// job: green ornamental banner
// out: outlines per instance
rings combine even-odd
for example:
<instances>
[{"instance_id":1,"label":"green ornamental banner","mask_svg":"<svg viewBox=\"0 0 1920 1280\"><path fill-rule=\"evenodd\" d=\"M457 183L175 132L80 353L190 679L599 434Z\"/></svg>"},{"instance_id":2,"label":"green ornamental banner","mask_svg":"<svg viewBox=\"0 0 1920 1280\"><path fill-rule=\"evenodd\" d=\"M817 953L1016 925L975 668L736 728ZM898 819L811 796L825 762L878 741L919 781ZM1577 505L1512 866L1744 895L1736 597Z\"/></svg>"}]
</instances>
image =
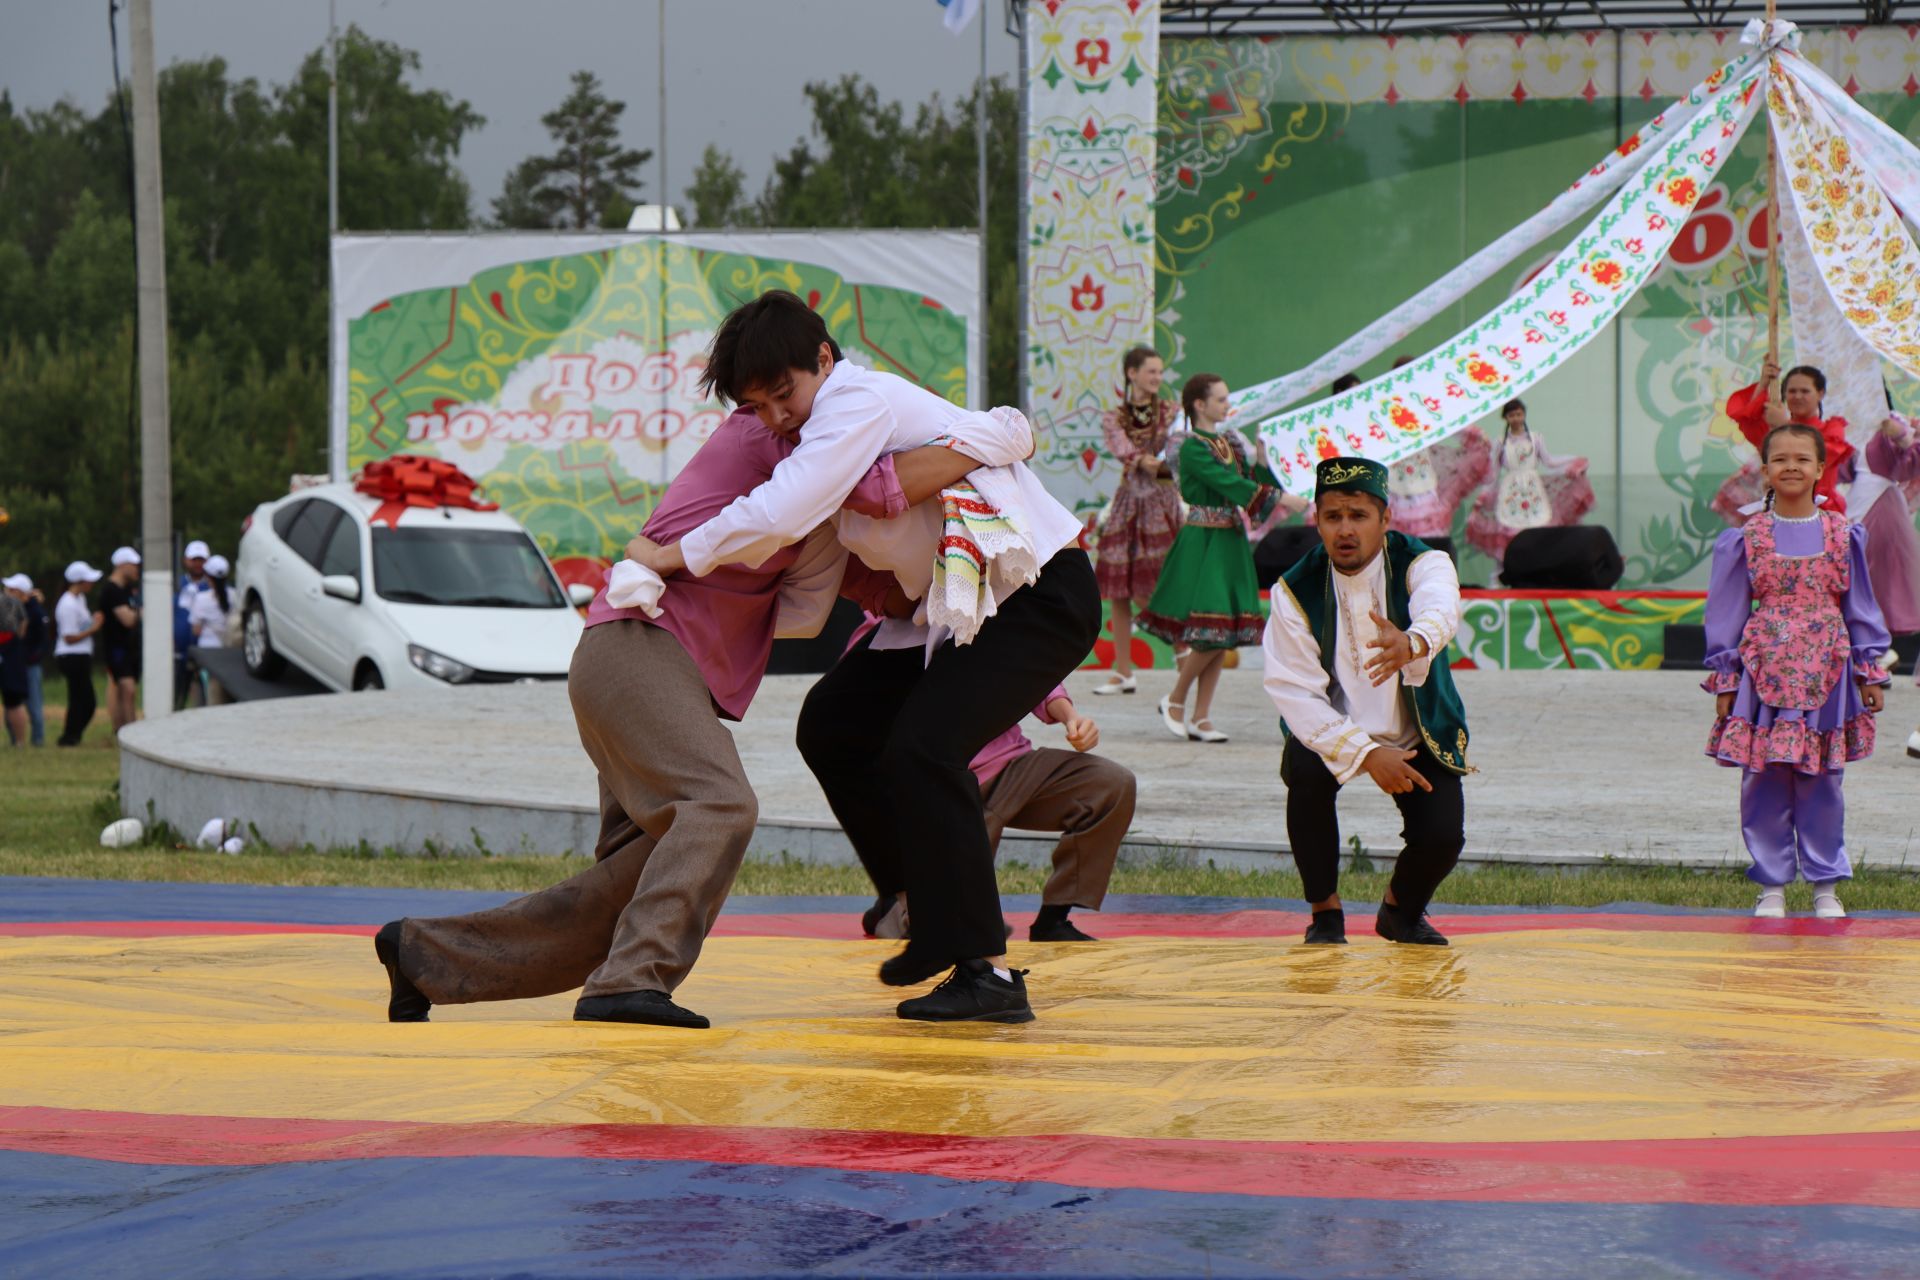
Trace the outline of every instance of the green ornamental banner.
<instances>
[{"instance_id":1,"label":"green ornamental banner","mask_svg":"<svg viewBox=\"0 0 1920 1280\"><path fill-rule=\"evenodd\" d=\"M655 236L520 236L336 237L335 386L332 459L336 476L399 453L425 454L450 461L484 485L484 496L523 523L566 581L599 585L602 571L646 520L662 490L729 411L698 391L705 349L722 317L737 303L779 287L809 300L851 359L910 379L957 403L968 403L981 383L973 362L978 314L975 236L948 231Z\"/></svg>"}]
</instances>

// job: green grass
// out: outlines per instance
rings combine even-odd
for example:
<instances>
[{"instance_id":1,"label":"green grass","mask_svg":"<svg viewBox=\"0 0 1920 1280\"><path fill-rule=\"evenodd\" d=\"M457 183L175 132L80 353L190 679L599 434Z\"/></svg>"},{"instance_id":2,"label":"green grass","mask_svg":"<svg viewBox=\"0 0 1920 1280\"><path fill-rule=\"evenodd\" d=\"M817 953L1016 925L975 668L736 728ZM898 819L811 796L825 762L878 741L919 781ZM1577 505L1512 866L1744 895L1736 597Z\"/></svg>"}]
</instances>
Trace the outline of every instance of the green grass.
<instances>
[{"instance_id":1,"label":"green grass","mask_svg":"<svg viewBox=\"0 0 1920 1280\"><path fill-rule=\"evenodd\" d=\"M588 865L582 858L402 854L389 849L254 851L232 856L183 848L177 832L155 830L142 846L115 851L98 846L99 829L118 816L118 757L103 713L77 749L0 750L0 875L197 882L526 891L545 887ZM1751 907L1754 891L1738 869L1700 871L1622 863L1573 872L1506 866L1457 873L1444 884L1441 901L1463 905L1594 906L1617 902L1736 908ZM1157 863L1120 867L1111 886L1115 894L1300 898L1300 878L1290 869L1239 871L1169 857ZM748 861L736 885L739 894L866 894L872 891L860 867L810 865L777 855ZM1920 874L1863 867L1843 896L1850 909L1920 911ZM1002 862L999 883L1007 893L1038 893L1047 877L1045 868ZM1377 901L1388 877L1372 871L1344 874L1341 891L1355 901ZM1800 884L1789 888L1789 910L1810 911L1810 889ZM63 708L48 702L48 741L57 736Z\"/></svg>"}]
</instances>

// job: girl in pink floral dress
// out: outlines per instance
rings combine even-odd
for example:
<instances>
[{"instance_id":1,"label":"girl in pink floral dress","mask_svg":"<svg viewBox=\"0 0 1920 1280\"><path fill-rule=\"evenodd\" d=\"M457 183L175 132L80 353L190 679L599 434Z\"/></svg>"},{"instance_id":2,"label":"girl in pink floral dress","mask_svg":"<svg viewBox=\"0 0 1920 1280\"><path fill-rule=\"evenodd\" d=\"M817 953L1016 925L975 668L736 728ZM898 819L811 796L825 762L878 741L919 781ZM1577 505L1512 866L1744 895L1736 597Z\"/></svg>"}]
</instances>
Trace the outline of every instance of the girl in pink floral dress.
<instances>
[{"instance_id":1,"label":"girl in pink floral dress","mask_svg":"<svg viewBox=\"0 0 1920 1280\"><path fill-rule=\"evenodd\" d=\"M1770 508L1741 527L1724 531L1716 542L1706 613L1707 691L1717 695L1717 713L1706 751L1722 765L1741 769L1741 828L1753 863L1747 876L1761 887L1755 916L1784 917L1784 888L1798 873L1814 885L1816 916L1835 919L1846 914L1834 890L1851 872L1844 846L1843 769L1848 762L1870 756L1889 674L1877 665L1890 640L1866 573L1865 532L1842 515L1815 505L1814 491L1826 458L1824 438L1815 426L1791 424L1773 429L1761 444Z\"/></svg>"},{"instance_id":2,"label":"girl in pink floral dress","mask_svg":"<svg viewBox=\"0 0 1920 1280\"><path fill-rule=\"evenodd\" d=\"M1165 453L1176 406L1158 396L1165 372L1161 356L1150 347L1138 346L1128 351L1122 363L1126 386L1119 406L1102 416L1102 430L1108 450L1121 465L1121 474L1108 513L1098 532L1096 577L1101 597L1110 604L1114 652L1110 680L1094 688L1094 694L1132 693L1136 690L1131 651L1134 605L1151 599L1164 562L1182 523L1181 506Z\"/></svg>"}]
</instances>

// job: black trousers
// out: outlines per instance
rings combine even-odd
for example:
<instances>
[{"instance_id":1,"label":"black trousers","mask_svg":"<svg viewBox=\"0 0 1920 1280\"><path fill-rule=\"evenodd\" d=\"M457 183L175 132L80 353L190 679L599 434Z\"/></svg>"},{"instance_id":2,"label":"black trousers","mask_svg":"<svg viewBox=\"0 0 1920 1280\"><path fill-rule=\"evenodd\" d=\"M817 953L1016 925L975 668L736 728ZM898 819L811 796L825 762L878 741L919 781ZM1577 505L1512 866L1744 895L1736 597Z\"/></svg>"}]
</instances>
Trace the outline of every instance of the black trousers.
<instances>
[{"instance_id":1,"label":"black trousers","mask_svg":"<svg viewBox=\"0 0 1920 1280\"><path fill-rule=\"evenodd\" d=\"M58 742L70 745L78 744L96 710L96 701L92 679L92 656L88 654L57 655L56 663L66 682L68 703L65 727Z\"/></svg>"},{"instance_id":2,"label":"black trousers","mask_svg":"<svg viewBox=\"0 0 1920 1280\"><path fill-rule=\"evenodd\" d=\"M1403 849L1389 883L1396 903L1413 915L1425 909L1441 883L1456 865L1464 845L1464 803L1460 776L1445 768L1422 748L1410 763L1432 785L1432 792L1416 789L1392 797L1403 818ZM1335 802L1341 787L1318 754L1289 737L1283 763L1288 788L1286 816L1289 841L1309 904L1326 900L1337 892L1341 841Z\"/></svg>"},{"instance_id":3,"label":"black trousers","mask_svg":"<svg viewBox=\"0 0 1920 1280\"><path fill-rule=\"evenodd\" d=\"M945 644L927 664L923 648L876 651L863 641L811 689L798 720L797 745L880 893L908 892L912 913L911 950L941 963L1004 953L1005 935L982 796L969 764L987 743L1032 711L1042 698L1084 662L1098 635L1100 612L1094 574L1086 552L1070 547L1051 558L1035 582L1009 596L968 646Z\"/></svg>"}]
</instances>

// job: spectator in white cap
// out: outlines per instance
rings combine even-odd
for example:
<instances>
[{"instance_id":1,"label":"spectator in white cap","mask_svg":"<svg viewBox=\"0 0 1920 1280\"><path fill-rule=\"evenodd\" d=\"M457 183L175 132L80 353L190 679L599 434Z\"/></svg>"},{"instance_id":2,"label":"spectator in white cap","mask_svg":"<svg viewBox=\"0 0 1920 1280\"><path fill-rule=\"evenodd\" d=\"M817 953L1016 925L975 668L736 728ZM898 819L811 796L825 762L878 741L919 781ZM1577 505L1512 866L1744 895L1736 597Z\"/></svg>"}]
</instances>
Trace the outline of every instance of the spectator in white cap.
<instances>
[{"instance_id":1,"label":"spectator in white cap","mask_svg":"<svg viewBox=\"0 0 1920 1280\"><path fill-rule=\"evenodd\" d=\"M140 580L141 556L131 546L123 546L112 552L110 571L98 597L98 608L103 620L99 637L108 674L107 708L116 736L119 730L137 718L138 688L142 673L142 638Z\"/></svg>"},{"instance_id":2,"label":"spectator in white cap","mask_svg":"<svg viewBox=\"0 0 1920 1280\"><path fill-rule=\"evenodd\" d=\"M187 543L182 554L183 569L173 609L173 645L175 669L174 690L176 709L185 706L190 679L188 650L196 643L190 618L193 604L209 587L205 567L211 552L206 542L196 539Z\"/></svg>"},{"instance_id":3,"label":"spectator in white cap","mask_svg":"<svg viewBox=\"0 0 1920 1280\"><path fill-rule=\"evenodd\" d=\"M29 741L36 747L44 745L42 665L48 654L51 625L42 596L25 573L16 573L0 581L5 597L17 603L24 616L24 626L0 655L0 704L5 704L9 738L17 746ZM11 705L10 690L18 690L23 704L17 708Z\"/></svg>"},{"instance_id":4,"label":"spectator in white cap","mask_svg":"<svg viewBox=\"0 0 1920 1280\"><path fill-rule=\"evenodd\" d=\"M83 561L74 561L67 566L64 576L68 586L55 607L55 661L65 680L67 688L67 708L65 725L57 746L78 746L96 707L92 676L92 661L96 634L101 630L104 618L89 605L87 594L90 587L101 580L102 574Z\"/></svg>"},{"instance_id":5,"label":"spectator in white cap","mask_svg":"<svg viewBox=\"0 0 1920 1280\"><path fill-rule=\"evenodd\" d=\"M194 598L189 619L193 645L198 648L224 648L232 611L228 581L230 566L225 557L216 555L208 558L204 564L207 586ZM192 686L198 693L196 705L205 705L208 700L204 673L195 664L190 678Z\"/></svg>"}]
</instances>

